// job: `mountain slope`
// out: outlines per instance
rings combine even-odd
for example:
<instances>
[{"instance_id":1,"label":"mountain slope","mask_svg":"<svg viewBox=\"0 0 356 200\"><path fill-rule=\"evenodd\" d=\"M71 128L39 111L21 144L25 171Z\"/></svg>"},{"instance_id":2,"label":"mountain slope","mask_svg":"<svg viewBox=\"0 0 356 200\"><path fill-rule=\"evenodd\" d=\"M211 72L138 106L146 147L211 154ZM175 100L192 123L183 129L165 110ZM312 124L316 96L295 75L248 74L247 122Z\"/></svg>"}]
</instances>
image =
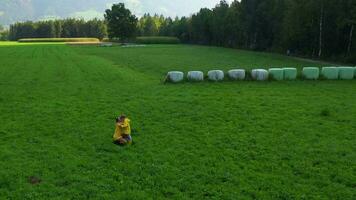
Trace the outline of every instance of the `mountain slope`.
<instances>
[{"instance_id":1,"label":"mountain slope","mask_svg":"<svg viewBox=\"0 0 356 200\"><path fill-rule=\"evenodd\" d=\"M35 20L45 19L49 18L53 18L74 17L81 13L83 18L102 17L104 11L108 4L112 3L113 0L62 0L57 1L39 0L0 0L0 24L8 24L12 23L16 21Z\"/></svg>"}]
</instances>

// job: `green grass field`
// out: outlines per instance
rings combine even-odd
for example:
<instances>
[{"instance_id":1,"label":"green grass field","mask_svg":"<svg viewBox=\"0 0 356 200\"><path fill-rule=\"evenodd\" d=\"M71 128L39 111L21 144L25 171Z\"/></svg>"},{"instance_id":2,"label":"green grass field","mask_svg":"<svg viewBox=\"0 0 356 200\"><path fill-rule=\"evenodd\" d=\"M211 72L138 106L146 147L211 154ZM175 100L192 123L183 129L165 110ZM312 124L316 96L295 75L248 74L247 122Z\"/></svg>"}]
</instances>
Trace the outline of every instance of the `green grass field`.
<instances>
[{"instance_id":1,"label":"green grass field","mask_svg":"<svg viewBox=\"0 0 356 200\"><path fill-rule=\"evenodd\" d=\"M162 84L161 80L168 70L192 70L227 69L239 67L250 69L254 67L297 67L321 65L278 55L210 47L179 45L156 45L132 48L115 47L109 48L82 46L68 46L61 44L32 44L0 43L0 198L8 199L216 199L356 199L356 81L338 81L242 82ZM134 146L119 148L111 143L114 130L114 118L124 112L132 119Z\"/></svg>"}]
</instances>

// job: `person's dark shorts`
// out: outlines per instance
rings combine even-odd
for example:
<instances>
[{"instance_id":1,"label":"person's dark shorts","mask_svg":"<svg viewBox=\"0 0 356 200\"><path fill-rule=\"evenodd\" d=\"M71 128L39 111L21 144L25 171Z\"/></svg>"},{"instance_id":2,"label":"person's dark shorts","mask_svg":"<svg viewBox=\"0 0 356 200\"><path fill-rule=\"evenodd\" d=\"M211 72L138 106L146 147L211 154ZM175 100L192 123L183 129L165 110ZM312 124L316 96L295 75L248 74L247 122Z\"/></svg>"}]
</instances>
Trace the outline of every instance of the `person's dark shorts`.
<instances>
[{"instance_id":1,"label":"person's dark shorts","mask_svg":"<svg viewBox=\"0 0 356 200\"><path fill-rule=\"evenodd\" d=\"M126 141L132 141L132 139L131 135L127 135L123 137Z\"/></svg>"},{"instance_id":2,"label":"person's dark shorts","mask_svg":"<svg viewBox=\"0 0 356 200\"><path fill-rule=\"evenodd\" d=\"M123 139L125 139L127 143L125 144L131 144L132 143L132 139L131 135L127 135L123 136ZM126 145L121 143L119 142L121 141L117 140L113 142L114 144L119 145Z\"/></svg>"}]
</instances>

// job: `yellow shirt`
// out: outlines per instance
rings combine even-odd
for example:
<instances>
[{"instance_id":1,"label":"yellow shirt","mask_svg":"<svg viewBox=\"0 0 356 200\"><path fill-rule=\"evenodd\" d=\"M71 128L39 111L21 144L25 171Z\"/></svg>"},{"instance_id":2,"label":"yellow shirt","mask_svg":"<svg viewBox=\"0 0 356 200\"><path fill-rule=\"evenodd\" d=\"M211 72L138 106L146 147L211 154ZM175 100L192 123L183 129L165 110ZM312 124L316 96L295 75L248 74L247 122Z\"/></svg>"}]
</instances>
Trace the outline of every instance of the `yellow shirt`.
<instances>
[{"instance_id":1,"label":"yellow shirt","mask_svg":"<svg viewBox=\"0 0 356 200\"><path fill-rule=\"evenodd\" d=\"M132 134L131 133L130 121L127 117L122 123L117 123L116 126L115 132L113 136L113 140L115 141L119 140L122 136L123 134L128 135Z\"/></svg>"}]
</instances>

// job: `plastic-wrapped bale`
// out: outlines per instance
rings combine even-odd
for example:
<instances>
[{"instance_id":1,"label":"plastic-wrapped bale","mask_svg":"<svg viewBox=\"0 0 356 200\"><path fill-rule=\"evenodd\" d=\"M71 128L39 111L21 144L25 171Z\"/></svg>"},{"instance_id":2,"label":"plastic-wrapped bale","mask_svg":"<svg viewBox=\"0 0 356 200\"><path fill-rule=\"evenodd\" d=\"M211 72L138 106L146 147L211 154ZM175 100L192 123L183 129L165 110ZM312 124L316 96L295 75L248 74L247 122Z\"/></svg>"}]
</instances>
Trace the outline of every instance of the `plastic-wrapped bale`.
<instances>
[{"instance_id":1,"label":"plastic-wrapped bale","mask_svg":"<svg viewBox=\"0 0 356 200\"><path fill-rule=\"evenodd\" d=\"M246 71L243 69L235 69L228 71L228 75L231 80L244 80L246 76Z\"/></svg>"},{"instance_id":2,"label":"plastic-wrapped bale","mask_svg":"<svg viewBox=\"0 0 356 200\"><path fill-rule=\"evenodd\" d=\"M321 73L322 77L329 80L337 80L339 77L339 68L337 67L323 67Z\"/></svg>"},{"instance_id":3,"label":"plastic-wrapped bale","mask_svg":"<svg viewBox=\"0 0 356 200\"><path fill-rule=\"evenodd\" d=\"M224 80L224 72L220 70L212 70L208 72L208 79L212 81L220 81Z\"/></svg>"},{"instance_id":4,"label":"plastic-wrapped bale","mask_svg":"<svg viewBox=\"0 0 356 200\"><path fill-rule=\"evenodd\" d=\"M284 79L287 80L296 80L297 78L297 73L298 73L296 68L283 68L284 74Z\"/></svg>"},{"instance_id":5,"label":"plastic-wrapped bale","mask_svg":"<svg viewBox=\"0 0 356 200\"><path fill-rule=\"evenodd\" d=\"M252 79L259 81L264 81L268 80L269 74L267 70L263 69L253 69L251 73Z\"/></svg>"},{"instance_id":6,"label":"plastic-wrapped bale","mask_svg":"<svg viewBox=\"0 0 356 200\"><path fill-rule=\"evenodd\" d=\"M188 71L187 78L188 80L193 82L197 82L205 80L204 79L204 73L200 71L190 71L189 73Z\"/></svg>"},{"instance_id":7,"label":"plastic-wrapped bale","mask_svg":"<svg viewBox=\"0 0 356 200\"><path fill-rule=\"evenodd\" d=\"M355 68L353 67L339 67L339 79L344 80L352 80L354 78L355 72Z\"/></svg>"},{"instance_id":8,"label":"plastic-wrapped bale","mask_svg":"<svg viewBox=\"0 0 356 200\"><path fill-rule=\"evenodd\" d=\"M283 69L279 68L271 68L267 71L269 72L269 76L274 80L278 80L279 81L284 79L284 73Z\"/></svg>"},{"instance_id":9,"label":"plastic-wrapped bale","mask_svg":"<svg viewBox=\"0 0 356 200\"><path fill-rule=\"evenodd\" d=\"M303 70L302 74L303 74L304 79L309 80L315 80L319 79L320 73L320 69L317 67L304 67Z\"/></svg>"},{"instance_id":10,"label":"plastic-wrapped bale","mask_svg":"<svg viewBox=\"0 0 356 200\"><path fill-rule=\"evenodd\" d=\"M172 72L168 72L167 77L167 79L169 82L176 83L183 81L184 77L184 73L179 71L170 71Z\"/></svg>"}]
</instances>

